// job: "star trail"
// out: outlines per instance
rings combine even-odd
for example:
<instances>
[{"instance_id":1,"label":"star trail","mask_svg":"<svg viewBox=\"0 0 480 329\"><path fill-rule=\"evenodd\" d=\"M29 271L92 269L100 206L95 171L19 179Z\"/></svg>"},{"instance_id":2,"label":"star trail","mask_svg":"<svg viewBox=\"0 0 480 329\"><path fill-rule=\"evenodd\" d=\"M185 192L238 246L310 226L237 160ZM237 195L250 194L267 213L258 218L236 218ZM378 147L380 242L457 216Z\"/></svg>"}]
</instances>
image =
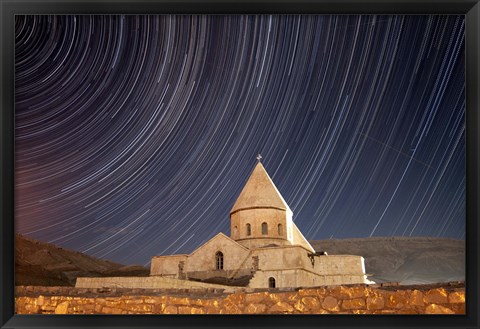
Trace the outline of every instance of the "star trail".
<instances>
[{"instance_id":1,"label":"star trail","mask_svg":"<svg viewBox=\"0 0 480 329\"><path fill-rule=\"evenodd\" d=\"M127 16L27 16L17 15L15 25L15 231L40 240L126 264L148 264L152 256L191 252L218 232L229 234L229 212L255 165L258 152L263 156L262 162L294 213L294 222L309 240L319 239L382 236L429 236L465 239L465 69L464 16L402 16L242 15L220 16L197 15Z\"/></svg>"}]
</instances>

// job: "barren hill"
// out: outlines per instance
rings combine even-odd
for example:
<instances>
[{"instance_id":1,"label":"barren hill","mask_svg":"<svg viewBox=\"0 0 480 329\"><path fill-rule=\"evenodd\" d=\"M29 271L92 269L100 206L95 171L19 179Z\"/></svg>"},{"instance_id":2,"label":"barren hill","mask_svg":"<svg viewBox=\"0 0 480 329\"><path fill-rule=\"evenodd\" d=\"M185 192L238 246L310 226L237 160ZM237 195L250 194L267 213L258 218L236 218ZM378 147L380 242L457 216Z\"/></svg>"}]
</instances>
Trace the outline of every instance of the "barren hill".
<instances>
[{"instance_id":1,"label":"barren hill","mask_svg":"<svg viewBox=\"0 0 480 329\"><path fill-rule=\"evenodd\" d=\"M344 239L316 240L310 242L316 251L327 251L329 255L340 254L360 255L365 258L366 273L373 275L369 278L379 283L386 282L398 282L402 284L421 284L465 280L465 241L445 238L421 237L374 237L372 238Z\"/></svg>"},{"instance_id":2,"label":"barren hill","mask_svg":"<svg viewBox=\"0 0 480 329\"><path fill-rule=\"evenodd\" d=\"M78 252L57 247L55 245L34 240L20 235L16 235L15 246L15 265L16 267L15 278L16 285L64 286L73 286L78 276L90 277L97 276L148 276L150 270L139 265L126 266L105 260L98 259Z\"/></svg>"}]
</instances>

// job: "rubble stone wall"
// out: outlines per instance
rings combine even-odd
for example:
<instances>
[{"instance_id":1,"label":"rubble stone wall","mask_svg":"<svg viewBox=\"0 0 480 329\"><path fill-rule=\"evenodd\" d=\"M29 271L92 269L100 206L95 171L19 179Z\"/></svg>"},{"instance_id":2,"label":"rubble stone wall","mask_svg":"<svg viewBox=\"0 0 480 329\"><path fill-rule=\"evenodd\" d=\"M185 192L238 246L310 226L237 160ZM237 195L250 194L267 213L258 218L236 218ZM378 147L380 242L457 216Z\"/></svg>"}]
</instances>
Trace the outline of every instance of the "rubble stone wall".
<instances>
[{"instance_id":1,"label":"rubble stone wall","mask_svg":"<svg viewBox=\"0 0 480 329\"><path fill-rule=\"evenodd\" d=\"M219 289L194 289L145 290L139 289L121 290L82 289L63 287L16 287L16 314L23 314L327 314L331 313L342 314L465 314L465 290L464 286L446 284L441 286L414 286L410 287L396 286L383 287L379 285L371 286L362 285L332 286L285 291L272 290L247 290L228 294Z\"/></svg>"}]
</instances>

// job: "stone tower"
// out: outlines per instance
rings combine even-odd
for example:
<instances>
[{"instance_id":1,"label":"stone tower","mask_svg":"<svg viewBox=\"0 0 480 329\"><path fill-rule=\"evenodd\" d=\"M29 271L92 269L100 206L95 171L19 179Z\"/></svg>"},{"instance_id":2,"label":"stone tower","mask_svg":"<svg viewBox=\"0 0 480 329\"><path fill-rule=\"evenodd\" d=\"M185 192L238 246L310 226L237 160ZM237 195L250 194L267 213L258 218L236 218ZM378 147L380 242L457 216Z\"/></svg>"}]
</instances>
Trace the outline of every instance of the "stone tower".
<instances>
[{"instance_id":1,"label":"stone tower","mask_svg":"<svg viewBox=\"0 0 480 329\"><path fill-rule=\"evenodd\" d=\"M259 160L252 173L230 212L231 228L231 238L241 244L250 249L289 245L299 245L312 252L316 252L315 251L292 221L293 213L285 201L269 176L261 162Z\"/></svg>"}]
</instances>

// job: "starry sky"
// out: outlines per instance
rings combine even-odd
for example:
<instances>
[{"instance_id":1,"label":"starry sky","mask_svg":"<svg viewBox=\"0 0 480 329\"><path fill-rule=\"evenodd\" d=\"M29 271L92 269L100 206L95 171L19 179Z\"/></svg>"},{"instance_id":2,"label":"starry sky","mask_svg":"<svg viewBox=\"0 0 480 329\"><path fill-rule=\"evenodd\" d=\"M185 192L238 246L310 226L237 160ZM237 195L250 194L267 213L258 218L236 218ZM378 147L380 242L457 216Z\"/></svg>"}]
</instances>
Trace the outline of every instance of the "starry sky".
<instances>
[{"instance_id":1,"label":"starry sky","mask_svg":"<svg viewBox=\"0 0 480 329\"><path fill-rule=\"evenodd\" d=\"M190 252L219 232L229 233L229 212L257 161L256 156L260 152L264 166L294 213L294 221L308 240L318 239L387 236L428 236L465 239L465 67L464 16L332 16L312 15L206 16L16 16L15 71L15 204L16 233L125 264L148 264L152 256Z\"/></svg>"}]
</instances>

